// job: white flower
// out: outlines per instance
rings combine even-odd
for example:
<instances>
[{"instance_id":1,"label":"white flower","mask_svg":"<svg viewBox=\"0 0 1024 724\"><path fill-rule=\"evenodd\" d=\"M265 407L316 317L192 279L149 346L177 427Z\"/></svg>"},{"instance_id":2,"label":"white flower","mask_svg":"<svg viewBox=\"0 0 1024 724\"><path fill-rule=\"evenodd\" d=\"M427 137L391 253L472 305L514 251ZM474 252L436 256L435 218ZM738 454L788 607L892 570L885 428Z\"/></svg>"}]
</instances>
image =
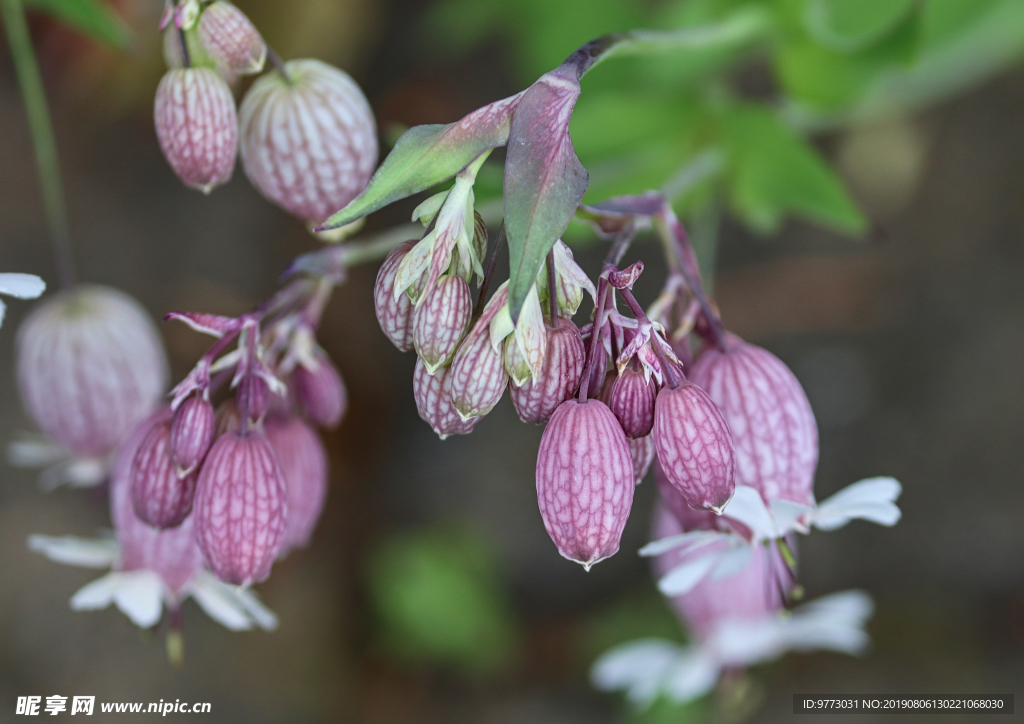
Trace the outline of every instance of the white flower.
<instances>
[{"instance_id":1,"label":"white flower","mask_svg":"<svg viewBox=\"0 0 1024 724\"><path fill-rule=\"evenodd\" d=\"M74 487L94 487L108 478L112 462L112 456L78 456L42 434L24 432L8 445L8 461L12 466L26 468L42 468L39 479L43 491L49 491L63 485Z\"/></svg>"},{"instance_id":2,"label":"white flower","mask_svg":"<svg viewBox=\"0 0 1024 724\"><path fill-rule=\"evenodd\" d=\"M164 604L173 609L191 596L209 616L232 631L248 630L256 626L271 631L277 627L277 616L264 606L251 590L222 583L204 568L198 568L182 587L176 591L171 589L157 572L148 569L120 570L121 558L119 545L113 537L86 539L69 536L61 537L34 535L27 541L30 549L43 554L54 561L70 565L94 568L110 568L115 569L82 588L71 597L71 607L75 610L98 610L114 604L140 628L149 628L159 623Z\"/></svg>"},{"instance_id":3,"label":"white flower","mask_svg":"<svg viewBox=\"0 0 1024 724\"><path fill-rule=\"evenodd\" d=\"M22 299L31 299L39 297L45 290L46 286L44 281L39 277L35 275L19 273L0 273L0 293ZM5 303L0 299L0 325L2 325L6 309Z\"/></svg>"},{"instance_id":4,"label":"white flower","mask_svg":"<svg viewBox=\"0 0 1024 724\"><path fill-rule=\"evenodd\" d=\"M781 611L756 620L728 619L718 622L708 637L699 645L683 646L662 639L642 639L622 644L604 653L595 663L591 671L591 679L595 687L605 691L624 690L629 700L639 707L650 706L660 695L680 704L711 691L723 670L744 667L776 659L789 651L830 650L850 654L860 654L870 642L863 628L873 609L871 598L860 591L847 591L826 596L789 612Z\"/></svg>"},{"instance_id":5,"label":"white flower","mask_svg":"<svg viewBox=\"0 0 1024 724\"><path fill-rule=\"evenodd\" d=\"M709 547L705 554L691 557L665 574L658 582L659 589L665 596L676 596L689 592L707 575L722 578L737 574L746 568L752 558L752 547L781 539L794 532L809 533L812 527L827 531L834 530L857 518L892 527L900 518L901 513L895 502L901 491L901 485L891 477L877 477L860 481L850 485L816 506L807 506L780 499L771 500L767 507L756 489L738 484L734 495L721 515L739 522L751 530L751 537L747 539L732 531L712 530L695 530L651 542L640 550L641 556L655 556L676 549L690 553ZM710 545L722 542L726 545Z\"/></svg>"}]
</instances>

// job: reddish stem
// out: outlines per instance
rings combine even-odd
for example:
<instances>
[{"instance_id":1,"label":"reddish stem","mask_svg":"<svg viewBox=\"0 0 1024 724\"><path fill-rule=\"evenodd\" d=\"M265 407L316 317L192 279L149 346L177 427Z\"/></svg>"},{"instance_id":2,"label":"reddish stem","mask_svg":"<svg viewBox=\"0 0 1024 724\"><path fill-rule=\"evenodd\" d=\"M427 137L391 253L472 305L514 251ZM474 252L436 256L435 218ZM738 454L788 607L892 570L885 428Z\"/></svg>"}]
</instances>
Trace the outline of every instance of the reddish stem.
<instances>
[{"instance_id":1,"label":"reddish stem","mask_svg":"<svg viewBox=\"0 0 1024 724\"><path fill-rule=\"evenodd\" d=\"M597 357L597 347L607 314L607 297L612 289L607 279L603 275L599 281L598 297L595 316L593 323L589 349L579 394L580 402L587 402L589 383Z\"/></svg>"}]
</instances>

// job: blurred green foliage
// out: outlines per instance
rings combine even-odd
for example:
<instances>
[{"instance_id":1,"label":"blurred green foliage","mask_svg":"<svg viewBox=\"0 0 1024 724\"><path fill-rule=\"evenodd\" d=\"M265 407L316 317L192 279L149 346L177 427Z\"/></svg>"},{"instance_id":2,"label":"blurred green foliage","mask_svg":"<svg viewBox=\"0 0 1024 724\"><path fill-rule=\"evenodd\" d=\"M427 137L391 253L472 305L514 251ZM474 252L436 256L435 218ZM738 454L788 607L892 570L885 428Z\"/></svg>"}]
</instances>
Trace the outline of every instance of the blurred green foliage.
<instances>
[{"instance_id":1,"label":"blurred green foliage","mask_svg":"<svg viewBox=\"0 0 1024 724\"><path fill-rule=\"evenodd\" d=\"M119 15L103 0L24 0L25 8L42 11L93 39L118 49L125 49L132 40L132 33Z\"/></svg>"},{"instance_id":2,"label":"blurred green foliage","mask_svg":"<svg viewBox=\"0 0 1024 724\"><path fill-rule=\"evenodd\" d=\"M695 157L710 150L723 154L720 169L674 191L677 210L691 217L722 199L751 228L765 233L774 231L791 214L852 234L863 233L867 221L808 138L813 130L833 128L868 118L909 112L964 88L1019 58L1024 50L1024 3L1019 0L671 0L664 2L614 0L509 0L484 4L473 0L441 0L429 16L423 32L431 52L453 59L495 42L509 51L522 86L559 64L576 46L602 34L636 28L675 28L722 22L754 8L767 13L770 20L758 37L706 50L612 59L586 77L571 129L577 152L592 178L585 202L665 186Z\"/></svg>"},{"instance_id":3,"label":"blurred green foliage","mask_svg":"<svg viewBox=\"0 0 1024 724\"><path fill-rule=\"evenodd\" d=\"M519 632L497 573L499 567L494 553L484 537L470 528L445 527L395 535L382 543L370 559L369 578L371 597L380 622L381 643L388 654L406 662L450 665L466 674L477 675L500 671L514 661Z\"/></svg>"}]
</instances>

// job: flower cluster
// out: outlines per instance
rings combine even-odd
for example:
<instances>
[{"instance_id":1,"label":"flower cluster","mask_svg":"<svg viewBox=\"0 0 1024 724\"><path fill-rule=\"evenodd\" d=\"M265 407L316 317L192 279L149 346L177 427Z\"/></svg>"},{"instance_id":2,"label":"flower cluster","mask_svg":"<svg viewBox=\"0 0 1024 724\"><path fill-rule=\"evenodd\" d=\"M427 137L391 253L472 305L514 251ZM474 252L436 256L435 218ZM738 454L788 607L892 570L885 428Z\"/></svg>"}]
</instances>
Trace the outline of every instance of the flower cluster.
<instances>
[{"instance_id":1,"label":"flower cluster","mask_svg":"<svg viewBox=\"0 0 1024 724\"><path fill-rule=\"evenodd\" d=\"M374 116L361 90L345 72L312 58L281 63L243 12L226 0L168 0L160 27L164 32L164 57L169 68L156 91L154 114L159 143L170 165L185 184L207 193L230 179L239 150L246 175L257 189L272 202L315 227L361 192L376 165L378 152ZM268 56L278 68L253 82L237 111L231 87L240 76L261 73Z\"/></svg>"}]
</instances>

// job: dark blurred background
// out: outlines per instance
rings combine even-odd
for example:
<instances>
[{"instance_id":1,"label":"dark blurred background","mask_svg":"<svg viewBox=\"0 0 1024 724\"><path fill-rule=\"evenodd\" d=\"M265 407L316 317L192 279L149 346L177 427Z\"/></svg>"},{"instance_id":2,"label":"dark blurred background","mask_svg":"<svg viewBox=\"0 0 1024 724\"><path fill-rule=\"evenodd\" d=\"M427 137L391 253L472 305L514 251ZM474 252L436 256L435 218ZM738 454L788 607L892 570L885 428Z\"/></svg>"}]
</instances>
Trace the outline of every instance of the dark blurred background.
<instances>
[{"instance_id":1,"label":"dark blurred background","mask_svg":"<svg viewBox=\"0 0 1024 724\"><path fill-rule=\"evenodd\" d=\"M471 436L440 441L417 416L410 389L414 357L397 354L377 327L370 298L376 267L355 269L327 310L319 339L343 370L351 396L348 418L325 438L332 462L330 496L312 546L278 564L258 593L282 620L276 632L231 633L185 604L186 665L173 671L160 638L141 633L116 609L74 614L67 599L97 572L57 565L27 550L30 533L89 535L110 524L103 491L40 492L34 472L4 467L0 504L0 721L16 720L13 701L21 694L93 694L106 701L209 700L215 722L374 722L597 723L638 719L619 699L590 689L587 667L606 646L636 634L682 634L659 599L646 563L634 553L645 541L655 486L640 485L620 553L588 573L560 557L545 533L536 505L533 471L541 428L520 424L506 398ZM801 579L810 597L860 587L875 596L871 651L860 659L831 654L795 655L752 671L759 722L789 721L793 693L967 695L1015 693L1024 677L1024 238L1024 71L1011 65L921 112L874 118L817 136L816 142L873 224L859 239L795 219L761 235L726 214L719 230L715 295L729 328L781 356L805 386L822 433L817 499L863 477L892 474L903 483L903 520L892 530L860 522L801 540ZM207 198L181 185L160 155L152 125L151 98L160 74L157 0L128 0L119 7L139 39L127 56L97 46L39 16L31 25L50 92L81 279L118 287L138 297L156 318L172 308L238 314L270 294L291 258L318 245L302 225L260 198L241 172ZM631 3L596 19L585 7L547 24L535 47L515 43L515 32L481 31L484 42L436 53L446 11L429 2L365 0L238 1L283 57L315 56L350 71L366 92L387 142L402 125L451 121L481 104L514 92L537 75L521 57L567 53L588 37L644 22ZM0 270L36 273L54 281L26 121L7 52L0 53ZM13 379L12 339L31 303L13 302L0 336L0 441L28 428ZM206 340L183 326L161 326L177 379L205 349ZM641 300L651 300L663 275L655 243L640 241L632 253L650 264ZM526 2L493 3L496 20L529 31ZM369 231L407 220L415 198L371 219ZM735 70L757 91L773 79L756 61ZM604 253L581 236L577 256L592 274ZM659 721L700 721L703 709L663 712Z\"/></svg>"}]
</instances>

